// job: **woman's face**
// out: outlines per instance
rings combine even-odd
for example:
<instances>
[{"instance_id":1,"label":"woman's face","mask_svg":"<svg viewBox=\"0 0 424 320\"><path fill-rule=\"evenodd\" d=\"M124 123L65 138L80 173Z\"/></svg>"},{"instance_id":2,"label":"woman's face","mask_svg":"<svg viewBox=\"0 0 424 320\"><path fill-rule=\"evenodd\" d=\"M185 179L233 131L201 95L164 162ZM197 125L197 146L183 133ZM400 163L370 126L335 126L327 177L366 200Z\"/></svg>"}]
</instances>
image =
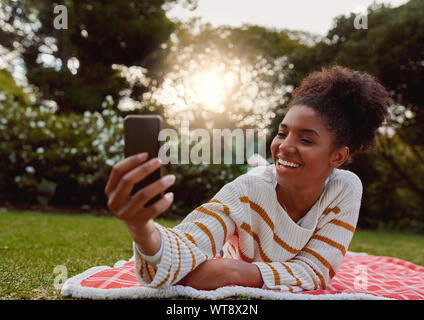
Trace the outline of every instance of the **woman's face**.
<instances>
[{"instance_id":1,"label":"woman's face","mask_svg":"<svg viewBox=\"0 0 424 320\"><path fill-rule=\"evenodd\" d=\"M277 182L282 186L290 186L309 187L313 185L317 185L321 186L333 168L342 164L347 157L348 153L347 147L334 151L332 134L325 126L322 119L318 117L315 111L311 108L304 105L296 105L291 107L285 116L279 127L278 133L273 140L271 146L271 150L277 174Z\"/></svg>"}]
</instances>

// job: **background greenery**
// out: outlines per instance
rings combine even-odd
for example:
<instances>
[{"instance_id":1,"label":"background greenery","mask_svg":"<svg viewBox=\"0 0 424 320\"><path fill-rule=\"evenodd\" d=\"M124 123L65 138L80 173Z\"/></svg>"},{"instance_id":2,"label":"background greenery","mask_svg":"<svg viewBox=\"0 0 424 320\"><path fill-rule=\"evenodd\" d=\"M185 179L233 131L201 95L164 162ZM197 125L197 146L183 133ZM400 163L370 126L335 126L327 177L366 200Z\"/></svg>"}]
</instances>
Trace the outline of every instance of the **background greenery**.
<instances>
[{"instance_id":1,"label":"background greenery","mask_svg":"<svg viewBox=\"0 0 424 320\"><path fill-rule=\"evenodd\" d=\"M412 0L396 9L381 5L369 7L368 30L353 29L354 15L336 17L334 26L324 38L294 30L278 30L248 25L237 27L213 27L194 20L185 24L170 21L165 12L179 1L169 0L135 1L45 1L3 0L0 7L0 53L6 64L0 71L0 200L4 207L23 203L47 206L84 206L105 208L107 200L103 192L109 172L114 164L123 158L123 118L128 114L160 114L164 116L165 127L177 129L180 119L191 119L190 128L269 128L267 147L275 133L293 89L310 72L325 66L340 64L375 75L389 88L396 102L392 109L392 119L379 137L376 151L355 156L346 167L361 176L365 191L358 226L372 229L424 232L424 156L423 149L424 117L424 1ZM246 171L246 165L175 165L166 167L167 172L176 174L177 182L172 191L176 192L176 202L165 215L183 217L201 202L207 201L226 183ZM230 68L239 77L231 92L225 93L221 101L225 111L220 112L186 95L178 95L187 105L196 105L193 109L175 110L171 104L157 98L165 84L173 87L190 86L186 76L202 66ZM53 5L62 3L68 8L69 24L67 31L52 28ZM130 101L133 108L128 110L119 106L122 101ZM16 69L24 69L25 80L16 78ZM181 1L189 7L196 7L196 1Z\"/></svg>"}]
</instances>

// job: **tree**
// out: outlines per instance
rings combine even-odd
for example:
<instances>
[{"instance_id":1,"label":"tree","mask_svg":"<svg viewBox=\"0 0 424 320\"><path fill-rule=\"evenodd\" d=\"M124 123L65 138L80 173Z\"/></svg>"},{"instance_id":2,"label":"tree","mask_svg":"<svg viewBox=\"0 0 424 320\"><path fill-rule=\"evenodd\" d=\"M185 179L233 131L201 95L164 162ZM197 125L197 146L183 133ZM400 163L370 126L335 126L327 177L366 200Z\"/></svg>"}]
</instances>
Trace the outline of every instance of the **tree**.
<instances>
[{"instance_id":1,"label":"tree","mask_svg":"<svg viewBox=\"0 0 424 320\"><path fill-rule=\"evenodd\" d=\"M163 7L178 0L157 0L145 1L125 0L103 1L99 0L77 1L72 0L60 1L44 1L4 0L0 6L0 13L4 21L0 25L0 44L10 50L19 50L24 60L28 81L37 88L40 98L56 101L60 113L77 112L101 110L101 105L107 96L116 107L121 95L121 91L129 86L127 82L113 66L118 65L132 66L137 65L148 70L160 62L164 51L155 52L174 30L174 23L169 20ZM68 29L56 29L53 23L58 13L54 13L54 7L60 4L66 6ZM186 3L194 5L193 0L182 0ZM148 90L139 86L138 90Z\"/></svg>"},{"instance_id":2,"label":"tree","mask_svg":"<svg viewBox=\"0 0 424 320\"><path fill-rule=\"evenodd\" d=\"M195 19L188 24L179 25L166 45L170 52L163 64L163 82L147 94L149 99L159 101L167 108L167 118L172 119L175 126L182 119L189 119L195 127L214 129L223 128L239 128L256 127L260 129L267 127L274 115L272 109L280 103L286 89L284 81L285 71L288 67L286 56L304 45L297 34L285 30L279 31L256 26L246 25L236 28L226 26L214 28L210 25L199 25Z\"/></svg>"},{"instance_id":3,"label":"tree","mask_svg":"<svg viewBox=\"0 0 424 320\"><path fill-rule=\"evenodd\" d=\"M412 0L404 5L396 8L392 8L382 5L368 8L369 29L354 29L355 14L351 13L349 17L341 16L336 19L336 24L323 40L311 48L290 56L290 61L294 66L287 78L288 83L295 86L299 84L301 79L311 71L318 70L323 66L339 64L367 72L375 76L391 91L396 102L412 112L415 116L404 120L401 127L419 127L419 131L409 136L409 142L423 144L421 137L424 132L424 104L422 93L422 88L424 81L424 19L424 3L420 0ZM393 110L396 116L404 113L405 109Z\"/></svg>"},{"instance_id":4,"label":"tree","mask_svg":"<svg viewBox=\"0 0 424 320\"><path fill-rule=\"evenodd\" d=\"M1 100L4 100L8 99L17 101L24 105L30 105L30 97L24 92L23 88L17 85L13 78L11 74L5 70L0 70L0 90Z\"/></svg>"}]
</instances>

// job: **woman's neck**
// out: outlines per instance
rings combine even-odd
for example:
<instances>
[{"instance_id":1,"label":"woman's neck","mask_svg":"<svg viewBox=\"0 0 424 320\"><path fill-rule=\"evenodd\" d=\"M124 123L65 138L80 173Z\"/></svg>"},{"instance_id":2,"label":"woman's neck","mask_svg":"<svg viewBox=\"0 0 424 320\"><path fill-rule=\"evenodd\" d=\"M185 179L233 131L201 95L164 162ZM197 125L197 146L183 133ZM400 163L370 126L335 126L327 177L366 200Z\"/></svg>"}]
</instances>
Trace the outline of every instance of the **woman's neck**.
<instances>
[{"instance_id":1,"label":"woman's neck","mask_svg":"<svg viewBox=\"0 0 424 320\"><path fill-rule=\"evenodd\" d=\"M296 222L302 218L311 208L319 198L324 188L324 182L317 188L310 189L291 187L283 187L277 183L276 189L277 198L280 204L285 210L292 219Z\"/></svg>"}]
</instances>

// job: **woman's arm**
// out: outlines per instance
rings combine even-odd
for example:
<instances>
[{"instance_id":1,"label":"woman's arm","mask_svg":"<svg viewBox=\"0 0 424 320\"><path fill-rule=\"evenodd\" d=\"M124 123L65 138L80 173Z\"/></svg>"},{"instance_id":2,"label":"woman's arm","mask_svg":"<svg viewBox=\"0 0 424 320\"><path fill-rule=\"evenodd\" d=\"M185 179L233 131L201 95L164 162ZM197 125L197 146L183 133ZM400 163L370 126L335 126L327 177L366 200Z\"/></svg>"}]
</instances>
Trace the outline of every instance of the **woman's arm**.
<instances>
[{"instance_id":1,"label":"woman's arm","mask_svg":"<svg viewBox=\"0 0 424 320\"><path fill-rule=\"evenodd\" d=\"M263 285L263 281L260 270L256 265L240 260L223 258L221 259L214 259L205 261L176 284L192 287L201 290L212 290L229 285L237 285L249 287L257 287L261 288Z\"/></svg>"},{"instance_id":2,"label":"woman's arm","mask_svg":"<svg viewBox=\"0 0 424 320\"><path fill-rule=\"evenodd\" d=\"M196 208L177 226L173 228L166 228L156 223L155 226L159 232L163 246L160 260L156 265L152 264L139 253L138 250L134 249L136 276L140 283L147 287L164 288L175 284L197 268L207 260L213 259L228 239L234 232L236 226L230 212L234 209L239 210L240 203L238 200L236 188L230 183L224 186L215 196L212 200Z\"/></svg>"}]
</instances>

